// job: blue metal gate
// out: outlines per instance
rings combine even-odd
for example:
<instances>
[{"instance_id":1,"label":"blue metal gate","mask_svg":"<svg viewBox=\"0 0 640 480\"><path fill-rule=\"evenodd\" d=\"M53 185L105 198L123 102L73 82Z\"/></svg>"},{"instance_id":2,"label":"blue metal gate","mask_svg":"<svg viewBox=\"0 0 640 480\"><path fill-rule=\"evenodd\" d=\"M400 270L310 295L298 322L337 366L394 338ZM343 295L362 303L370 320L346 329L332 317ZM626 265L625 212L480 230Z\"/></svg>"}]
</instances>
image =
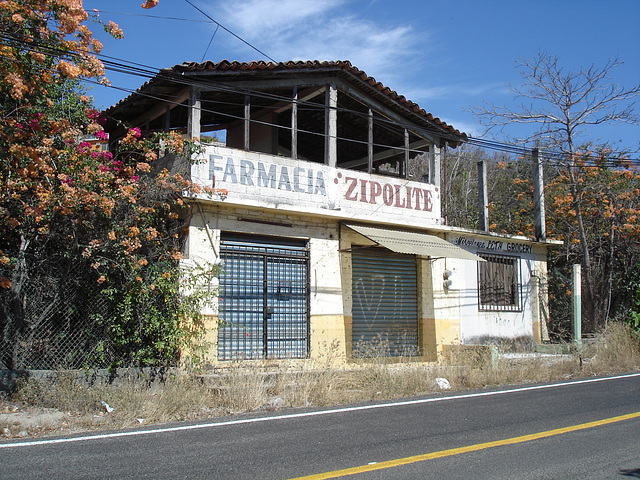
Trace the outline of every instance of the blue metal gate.
<instances>
[{"instance_id":1,"label":"blue metal gate","mask_svg":"<svg viewBox=\"0 0 640 480\"><path fill-rule=\"evenodd\" d=\"M252 359L259 358L307 358L309 351L309 254L306 241L281 238L223 234L221 241L222 274L220 278L220 324L218 332L218 359L225 360L240 358Z\"/></svg>"}]
</instances>

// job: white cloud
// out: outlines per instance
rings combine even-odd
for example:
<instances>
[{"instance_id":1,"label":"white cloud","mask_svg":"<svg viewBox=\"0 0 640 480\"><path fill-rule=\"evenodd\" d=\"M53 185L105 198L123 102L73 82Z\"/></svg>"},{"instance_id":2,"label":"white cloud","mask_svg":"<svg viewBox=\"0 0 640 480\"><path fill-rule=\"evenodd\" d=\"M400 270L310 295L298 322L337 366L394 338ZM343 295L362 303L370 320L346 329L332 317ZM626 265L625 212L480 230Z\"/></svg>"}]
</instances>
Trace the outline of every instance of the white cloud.
<instances>
[{"instance_id":1,"label":"white cloud","mask_svg":"<svg viewBox=\"0 0 640 480\"><path fill-rule=\"evenodd\" d=\"M375 21L355 16L348 11L348 0L245 0L241 1L220 3L215 7L210 7L209 13L232 31L277 61L298 60L349 60L354 65L379 80L383 76L385 83L393 80L402 68L406 69L405 62L416 54L418 40L425 41L424 34L419 37L410 26L385 26L383 21ZM247 47L236 40L228 45L244 60L252 60L259 57L256 51L249 52Z\"/></svg>"},{"instance_id":2,"label":"white cloud","mask_svg":"<svg viewBox=\"0 0 640 480\"><path fill-rule=\"evenodd\" d=\"M417 99L429 100L446 98L454 95L458 98L463 97L469 97L476 99L490 93L495 93L504 90L504 85L499 83L490 83L481 85L459 84L451 84L427 87L415 86L412 90L412 95Z\"/></svg>"},{"instance_id":3,"label":"white cloud","mask_svg":"<svg viewBox=\"0 0 640 480\"><path fill-rule=\"evenodd\" d=\"M275 33L282 34L298 27L301 23L305 23L308 19L321 16L345 3L345 0L245 0L243 1L223 1L216 6L209 8L209 13L240 36L249 40L258 40L266 34L270 36Z\"/></svg>"}]
</instances>

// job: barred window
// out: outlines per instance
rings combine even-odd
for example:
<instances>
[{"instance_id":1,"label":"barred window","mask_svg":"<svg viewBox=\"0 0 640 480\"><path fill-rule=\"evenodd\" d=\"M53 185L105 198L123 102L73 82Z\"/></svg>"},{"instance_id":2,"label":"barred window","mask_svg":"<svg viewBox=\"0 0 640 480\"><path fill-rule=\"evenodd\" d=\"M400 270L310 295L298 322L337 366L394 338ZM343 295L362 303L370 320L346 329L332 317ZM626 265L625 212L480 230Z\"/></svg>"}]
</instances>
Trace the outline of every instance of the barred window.
<instances>
[{"instance_id":1,"label":"barred window","mask_svg":"<svg viewBox=\"0 0 640 480\"><path fill-rule=\"evenodd\" d=\"M497 311L519 311L521 307L519 295L519 290L518 259L514 257L481 255L487 262L478 262L478 280L479 306L480 310Z\"/></svg>"}]
</instances>

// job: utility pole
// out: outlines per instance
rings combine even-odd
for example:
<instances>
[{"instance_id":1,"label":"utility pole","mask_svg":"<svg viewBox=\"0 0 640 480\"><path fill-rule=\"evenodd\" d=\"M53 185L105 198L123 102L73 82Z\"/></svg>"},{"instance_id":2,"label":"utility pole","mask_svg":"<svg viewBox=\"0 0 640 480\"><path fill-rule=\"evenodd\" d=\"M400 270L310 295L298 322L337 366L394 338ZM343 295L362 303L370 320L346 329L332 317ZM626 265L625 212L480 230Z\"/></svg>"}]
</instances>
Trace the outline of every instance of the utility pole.
<instances>
[{"instance_id":1,"label":"utility pole","mask_svg":"<svg viewBox=\"0 0 640 480\"><path fill-rule=\"evenodd\" d=\"M540 160L538 147L532 150L533 188L534 218L535 236L537 240L546 240L546 220L545 215L544 192L543 167Z\"/></svg>"},{"instance_id":2,"label":"utility pole","mask_svg":"<svg viewBox=\"0 0 640 480\"><path fill-rule=\"evenodd\" d=\"M479 229L485 231L489 232L489 219L488 198L487 183L486 166L485 161L479 161L477 164L478 175L479 215Z\"/></svg>"}]
</instances>

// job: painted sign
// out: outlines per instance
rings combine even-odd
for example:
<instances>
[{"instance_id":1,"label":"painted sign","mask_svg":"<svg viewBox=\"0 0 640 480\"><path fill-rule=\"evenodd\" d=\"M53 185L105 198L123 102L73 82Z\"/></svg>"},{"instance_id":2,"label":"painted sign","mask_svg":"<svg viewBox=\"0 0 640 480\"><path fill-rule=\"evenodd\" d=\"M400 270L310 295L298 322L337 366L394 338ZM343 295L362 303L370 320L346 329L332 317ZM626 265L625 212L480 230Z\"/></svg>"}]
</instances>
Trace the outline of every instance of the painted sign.
<instances>
[{"instance_id":1,"label":"painted sign","mask_svg":"<svg viewBox=\"0 0 640 480\"><path fill-rule=\"evenodd\" d=\"M422 225L440 223L440 197L438 188L434 185L393 177L374 175L358 171L334 168L321 164L276 156L243 151L217 146L207 146L205 152L192 167L192 180L203 185L226 189L229 193L226 202L277 208L284 208L326 214L330 211L335 215L350 218L369 218L373 215L382 216L380 220L398 221L401 217L404 223L413 218Z\"/></svg>"},{"instance_id":2,"label":"painted sign","mask_svg":"<svg viewBox=\"0 0 640 480\"><path fill-rule=\"evenodd\" d=\"M505 253L514 254L531 254L533 251L533 245L497 240L486 240L468 237L460 236L452 239L451 242L455 245L463 247L469 247L484 251Z\"/></svg>"}]
</instances>

